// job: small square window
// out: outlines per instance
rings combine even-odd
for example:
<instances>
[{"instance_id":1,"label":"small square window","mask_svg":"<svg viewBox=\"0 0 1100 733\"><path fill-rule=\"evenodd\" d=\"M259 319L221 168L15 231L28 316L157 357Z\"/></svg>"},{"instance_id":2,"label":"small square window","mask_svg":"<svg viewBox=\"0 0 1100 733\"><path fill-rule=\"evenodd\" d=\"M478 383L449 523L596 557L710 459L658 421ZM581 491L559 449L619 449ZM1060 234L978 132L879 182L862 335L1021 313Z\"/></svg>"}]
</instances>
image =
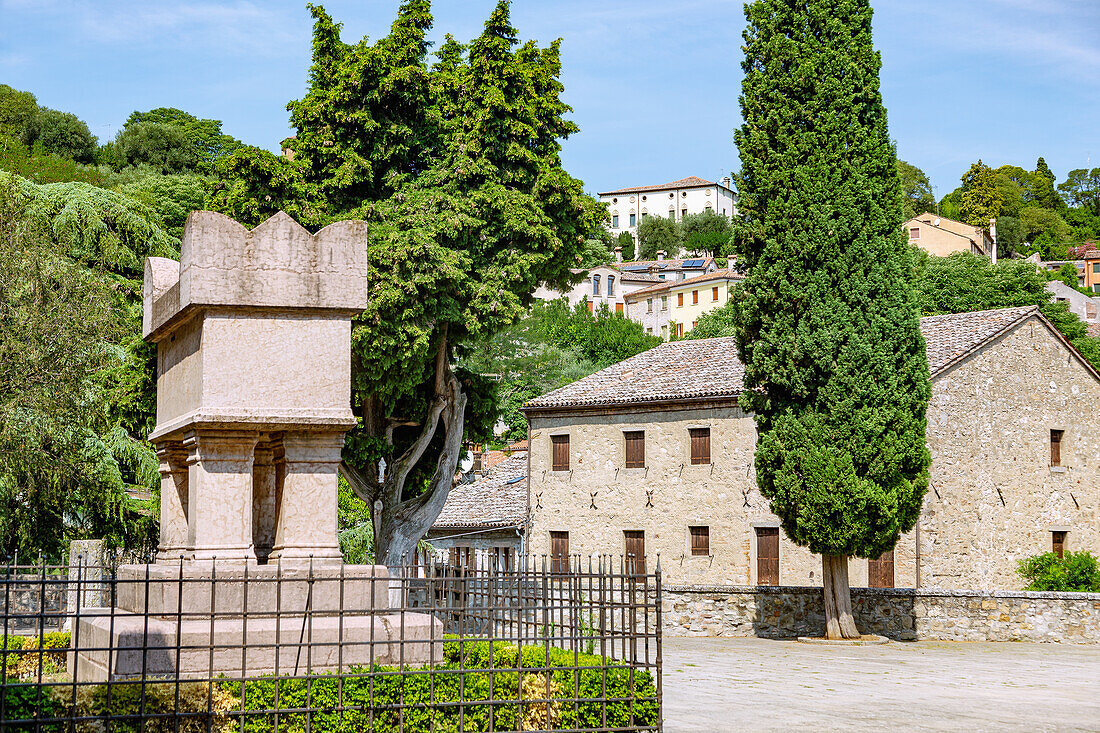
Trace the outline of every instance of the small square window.
<instances>
[{"instance_id":1,"label":"small square window","mask_svg":"<svg viewBox=\"0 0 1100 733\"><path fill-rule=\"evenodd\" d=\"M689 531L692 556L710 556L709 539L709 526L689 526Z\"/></svg>"},{"instance_id":2,"label":"small square window","mask_svg":"<svg viewBox=\"0 0 1100 733\"><path fill-rule=\"evenodd\" d=\"M1055 467L1062 466L1061 448L1064 432L1063 430L1052 429L1050 432L1050 466Z\"/></svg>"},{"instance_id":3,"label":"small square window","mask_svg":"<svg viewBox=\"0 0 1100 733\"><path fill-rule=\"evenodd\" d=\"M909 239L920 239L920 227L909 228Z\"/></svg>"},{"instance_id":4,"label":"small square window","mask_svg":"<svg viewBox=\"0 0 1100 733\"><path fill-rule=\"evenodd\" d=\"M1100 274L1100 263L1094 263L1093 266L1093 273L1098 274Z\"/></svg>"}]
</instances>

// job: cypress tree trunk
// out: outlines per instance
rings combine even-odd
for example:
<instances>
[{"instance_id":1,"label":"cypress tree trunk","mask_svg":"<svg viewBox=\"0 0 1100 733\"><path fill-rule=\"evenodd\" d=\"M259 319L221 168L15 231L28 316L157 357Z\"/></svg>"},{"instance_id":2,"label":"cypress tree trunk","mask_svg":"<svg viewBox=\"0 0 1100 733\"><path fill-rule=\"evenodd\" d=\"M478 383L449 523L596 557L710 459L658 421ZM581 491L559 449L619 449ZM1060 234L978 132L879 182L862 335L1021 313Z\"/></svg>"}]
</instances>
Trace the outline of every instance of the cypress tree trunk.
<instances>
[{"instance_id":1,"label":"cypress tree trunk","mask_svg":"<svg viewBox=\"0 0 1100 733\"><path fill-rule=\"evenodd\" d=\"M822 559L826 620L826 639L860 639L860 633L855 623L851 605L851 599L848 575L848 556L823 555Z\"/></svg>"}]
</instances>

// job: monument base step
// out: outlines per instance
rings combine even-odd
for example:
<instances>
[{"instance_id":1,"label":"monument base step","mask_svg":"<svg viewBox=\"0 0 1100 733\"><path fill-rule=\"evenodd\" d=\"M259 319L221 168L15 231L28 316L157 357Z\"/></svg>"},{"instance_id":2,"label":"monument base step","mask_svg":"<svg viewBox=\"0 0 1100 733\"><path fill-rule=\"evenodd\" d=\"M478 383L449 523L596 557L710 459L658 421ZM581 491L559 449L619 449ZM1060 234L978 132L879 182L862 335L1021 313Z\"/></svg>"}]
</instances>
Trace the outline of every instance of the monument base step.
<instances>
[{"instance_id":1,"label":"monument base step","mask_svg":"<svg viewBox=\"0 0 1100 733\"><path fill-rule=\"evenodd\" d=\"M347 672L352 665L420 666L441 661L443 649L443 625L434 616L419 613L316 616L251 617L174 620L129 613L116 609L92 609L81 615L72 634L74 652L68 653L68 670L77 682L105 682L109 679L145 678L197 679L303 675L308 673Z\"/></svg>"}]
</instances>

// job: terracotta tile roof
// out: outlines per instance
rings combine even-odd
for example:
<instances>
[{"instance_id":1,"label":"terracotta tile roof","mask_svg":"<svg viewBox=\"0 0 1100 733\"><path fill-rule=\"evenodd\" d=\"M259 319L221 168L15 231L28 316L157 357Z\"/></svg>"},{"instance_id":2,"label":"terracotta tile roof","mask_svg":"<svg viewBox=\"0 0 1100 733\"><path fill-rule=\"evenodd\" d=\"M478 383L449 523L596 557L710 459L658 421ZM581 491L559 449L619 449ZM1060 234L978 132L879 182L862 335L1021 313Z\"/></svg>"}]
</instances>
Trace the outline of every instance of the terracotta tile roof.
<instances>
[{"instance_id":1,"label":"terracotta tile roof","mask_svg":"<svg viewBox=\"0 0 1100 733\"><path fill-rule=\"evenodd\" d=\"M632 301L647 297L669 290L675 281L660 281L656 284L628 293L624 294L624 300L628 301Z\"/></svg>"},{"instance_id":2,"label":"terracotta tile roof","mask_svg":"<svg viewBox=\"0 0 1100 733\"><path fill-rule=\"evenodd\" d=\"M672 287L680 287L686 285L692 285L712 280L731 279L738 280L743 279L743 275L727 268L728 269L721 269L708 273L678 281L671 281Z\"/></svg>"},{"instance_id":3,"label":"terracotta tile roof","mask_svg":"<svg viewBox=\"0 0 1100 733\"><path fill-rule=\"evenodd\" d=\"M710 186L718 185L715 182L706 180L696 176L691 176L661 185L655 185L631 187L600 193L600 196L670 189Z\"/></svg>"},{"instance_id":4,"label":"terracotta tile roof","mask_svg":"<svg viewBox=\"0 0 1100 733\"><path fill-rule=\"evenodd\" d=\"M721 338L677 341L663 344L528 402L524 409L539 409L628 404L670 400L687 400L717 397L736 397L743 389L743 367L737 356L735 338ZM931 374L935 376L1027 318L1039 313L1036 306L1020 307L921 318L921 330L925 337Z\"/></svg>"},{"instance_id":5,"label":"terracotta tile roof","mask_svg":"<svg viewBox=\"0 0 1100 733\"><path fill-rule=\"evenodd\" d=\"M453 487L439 516L433 524L433 528L479 527L507 527L523 523L527 514L527 455L523 450L493 467L483 479L467 484L460 484Z\"/></svg>"}]
</instances>

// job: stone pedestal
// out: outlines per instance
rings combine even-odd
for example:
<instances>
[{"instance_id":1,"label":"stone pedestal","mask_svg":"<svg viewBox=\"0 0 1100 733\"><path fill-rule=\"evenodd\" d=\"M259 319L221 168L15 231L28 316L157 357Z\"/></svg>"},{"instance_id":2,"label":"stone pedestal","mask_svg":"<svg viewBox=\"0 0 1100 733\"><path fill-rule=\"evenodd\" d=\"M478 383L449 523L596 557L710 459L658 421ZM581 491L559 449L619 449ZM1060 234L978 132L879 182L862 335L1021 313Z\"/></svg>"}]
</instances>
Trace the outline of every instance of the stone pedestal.
<instances>
[{"instance_id":1,"label":"stone pedestal","mask_svg":"<svg viewBox=\"0 0 1100 733\"><path fill-rule=\"evenodd\" d=\"M119 566L117 577L117 608L83 612L71 637L75 652L69 655L68 668L78 682L101 682L111 679L163 676L197 679L224 676L345 672L353 665L422 665L442 659L443 623L427 613L390 613L388 602L390 579L385 566L342 565L328 566L231 565L227 568L189 561L173 566L167 564Z\"/></svg>"}]
</instances>

